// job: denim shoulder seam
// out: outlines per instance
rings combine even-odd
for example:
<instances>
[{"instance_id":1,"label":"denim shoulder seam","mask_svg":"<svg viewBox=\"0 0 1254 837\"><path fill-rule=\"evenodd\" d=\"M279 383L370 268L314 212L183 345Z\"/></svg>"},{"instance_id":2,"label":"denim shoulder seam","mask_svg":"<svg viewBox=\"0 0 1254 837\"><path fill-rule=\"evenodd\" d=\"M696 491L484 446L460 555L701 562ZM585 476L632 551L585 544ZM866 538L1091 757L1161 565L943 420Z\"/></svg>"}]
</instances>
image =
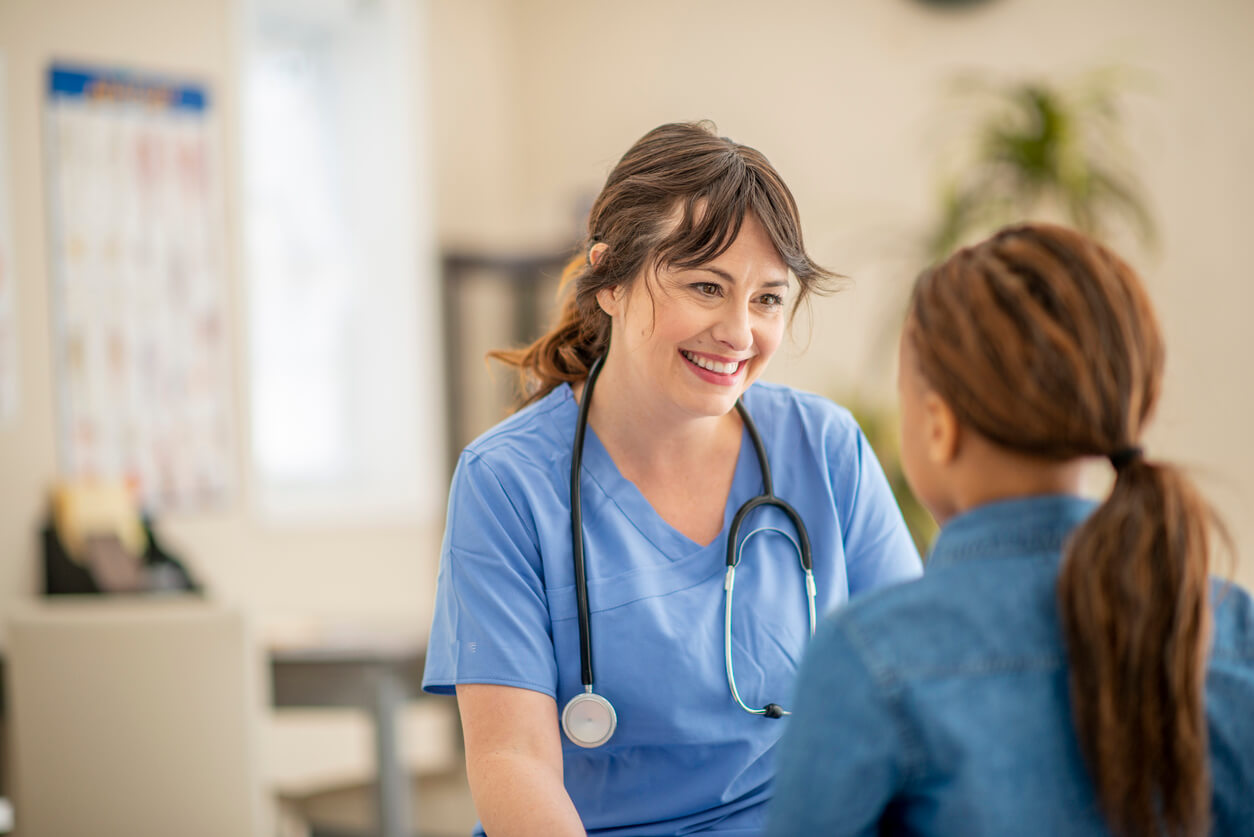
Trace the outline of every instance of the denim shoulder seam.
<instances>
[{"instance_id":1,"label":"denim shoulder seam","mask_svg":"<svg viewBox=\"0 0 1254 837\"><path fill-rule=\"evenodd\" d=\"M955 676L992 674L1016 672L1043 671L1066 667L1067 663L1065 656L1057 652L1031 655L983 658L976 662L945 665L931 665L915 668L903 679L912 681Z\"/></svg>"},{"instance_id":2,"label":"denim shoulder seam","mask_svg":"<svg viewBox=\"0 0 1254 837\"><path fill-rule=\"evenodd\" d=\"M1030 534L1016 533L1012 534L1002 533L962 538L956 543L944 543L938 540L939 549L932 558L940 557L944 560L959 560L963 561L980 560L1026 559L1055 556L1064 545L1067 537L1067 532L1052 528Z\"/></svg>"},{"instance_id":3,"label":"denim shoulder seam","mask_svg":"<svg viewBox=\"0 0 1254 837\"><path fill-rule=\"evenodd\" d=\"M903 777L908 782L922 778L926 753L920 736L916 734L903 704L904 683L887 663L872 654L869 644L852 620L842 620L843 632L884 697L893 717L903 744Z\"/></svg>"}]
</instances>

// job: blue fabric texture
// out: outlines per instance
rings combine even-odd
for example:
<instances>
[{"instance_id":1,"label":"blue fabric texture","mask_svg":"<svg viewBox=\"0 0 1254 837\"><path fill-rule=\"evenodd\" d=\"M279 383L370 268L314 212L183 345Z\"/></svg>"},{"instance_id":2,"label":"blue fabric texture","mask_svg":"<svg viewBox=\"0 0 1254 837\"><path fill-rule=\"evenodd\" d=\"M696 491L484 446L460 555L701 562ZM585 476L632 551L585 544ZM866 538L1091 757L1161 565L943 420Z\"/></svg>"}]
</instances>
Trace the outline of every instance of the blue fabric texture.
<instances>
[{"instance_id":1,"label":"blue fabric texture","mask_svg":"<svg viewBox=\"0 0 1254 837\"><path fill-rule=\"evenodd\" d=\"M748 715L732 701L723 663L724 576L727 527L740 505L763 489L759 466L747 433L743 437L720 538L704 547L668 525L617 468L590 427L584 449L582 495L596 691L611 701L618 715L618 729L605 747L584 751L563 738L565 785L589 833L601 835L761 834L774 766L773 751L786 722ZM504 684L553 695L558 709L582 689L569 515L569 475L577 406L569 387L563 385L479 438L464 451L453 479L424 684L426 691L449 694L461 683ZM766 443L777 495L791 503L806 522L812 544L820 614L860 592L920 575L921 564L875 456L849 413L826 399L759 382L742 397ZM738 689L750 706L787 702L809 635L804 579L796 553L784 537L768 531L749 538L735 581L733 650ZM742 532L765 526L794 532L782 513L766 507L752 513Z\"/></svg>"},{"instance_id":2,"label":"blue fabric texture","mask_svg":"<svg viewBox=\"0 0 1254 837\"><path fill-rule=\"evenodd\" d=\"M824 622L809 650L798 682L795 711L781 746L775 798L770 813L768 835L870 835L889 832L928 835L1107 835L1072 725L1065 649L1054 592L1065 538L1095 507L1076 497L1050 496L991 503L954 518L939 534L922 580L861 598ZM1215 631L1206 687L1214 799L1214 834L1254 835L1254 602L1239 586L1215 583Z\"/></svg>"}]
</instances>

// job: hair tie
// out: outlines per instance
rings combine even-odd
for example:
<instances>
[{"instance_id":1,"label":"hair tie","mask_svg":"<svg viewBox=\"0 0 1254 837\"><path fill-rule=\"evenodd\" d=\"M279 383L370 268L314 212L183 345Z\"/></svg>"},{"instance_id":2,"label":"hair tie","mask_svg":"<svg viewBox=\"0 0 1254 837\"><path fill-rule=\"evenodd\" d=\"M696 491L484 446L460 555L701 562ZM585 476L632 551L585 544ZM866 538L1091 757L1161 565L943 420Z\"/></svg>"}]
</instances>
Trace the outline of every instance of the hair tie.
<instances>
[{"instance_id":1,"label":"hair tie","mask_svg":"<svg viewBox=\"0 0 1254 837\"><path fill-rule=\"evenodd\" d=\"M1139 446L1129 446L1118 450L1108 456L1109 461L1117 472L1122 470L1129 465L1141 459L1144 453L1143 448Z\"/></svg>"}]
</instances>

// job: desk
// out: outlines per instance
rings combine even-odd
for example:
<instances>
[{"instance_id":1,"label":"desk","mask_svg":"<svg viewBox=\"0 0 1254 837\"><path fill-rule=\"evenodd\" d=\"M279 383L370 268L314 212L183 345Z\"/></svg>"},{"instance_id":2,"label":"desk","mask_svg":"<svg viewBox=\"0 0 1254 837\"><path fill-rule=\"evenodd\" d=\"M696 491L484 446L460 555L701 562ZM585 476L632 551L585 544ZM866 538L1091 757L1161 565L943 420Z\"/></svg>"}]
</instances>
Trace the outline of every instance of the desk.
<instances>
[{"instance_id":1,"label":"desk","mask_svg":"<svg viewBox=\"0 0 1254 837\"><path fill-rule=\"evenodd\" d=\"M399 750L400 717L408 699L421 695L420 685L425 658L425 643L415 633L371 631L336 637L332 635L272 638L263 629L269 660L272 702L275 707L357 707L370 712L375 730L378 826L380 837L410 837L411 784ZM0 649L0 718L4 713L4 659Z\"/></svg>"},{"instance_id":2,"label":"desk","mask_svg":"<svg viewBox=\"0 0 1254 837\"><path fill-rule=\"evenodd\" d=\"M270 645L270 666L272 682L272 699L274 707L361 707L372 713L375 737L377 796L376 802L377 820L380 837L402 837L409 834L411 807L411 783L400 755L400 718L408 699L420 695L426 644L414 638L381 635L373 641L368 636L353 640L318 643L283 643Z\"/></svg>"}]
</instances>

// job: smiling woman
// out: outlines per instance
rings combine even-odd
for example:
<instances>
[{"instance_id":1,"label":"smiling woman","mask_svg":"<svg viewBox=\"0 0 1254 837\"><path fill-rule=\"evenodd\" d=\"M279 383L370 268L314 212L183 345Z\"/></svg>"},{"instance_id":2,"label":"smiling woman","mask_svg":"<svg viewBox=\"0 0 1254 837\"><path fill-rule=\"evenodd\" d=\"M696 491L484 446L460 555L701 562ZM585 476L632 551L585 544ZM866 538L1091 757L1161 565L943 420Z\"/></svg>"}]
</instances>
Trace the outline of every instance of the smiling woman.
<instances>
[{"instance_id":1,"label":"smiling woman","mask_svg":"<svg viewBox=\"0 0 1254 837\"><path fill-rule=\"evenodd\" d=\"M543 397L560 384L582 381L594 360L605 352L610 338L610 315L601 307L600 292L610 288L631 289L642 276L650 285L659 270L664 276L701 267L688 281L713 285L721 278L714 261L730 248L747 219L755 220L785 272L790 272L799 286L789 310L789 320L809 292L826 292L839 277L814 263L805 252L798 209L792 195L769 161L757 150L715 135L712 123L662 125L642 138L618 163L590 211L586 248L568 265L562 283L568 292L556 327L524 350L496 352L492 355L520 369L526 405ZM789 277L780 274L774 281L787 283Z\"/></svg>"},{"instance_id":2,"label":"smiling woman","mask_svg":"<svg viewBox=\"0 0 1254 837\"><path fill-rule=\"evenodd\" d=\"M700 124L662 125L638 141L616 166L592 209L585 246L566 271L564 305L554 328L529 348L495 355L521 370L524 408L467 447L454 475L424 687L436 693L456 693L464 727L471 789L488 834L760 834L783 708L816 615L863 591L919 574L920 562L874 455L848 412L819 397L758 382L800 301L836 278L805 254L796 202L765 156Z\"/></svg>"},{"instance_id":3,"label":"smiling woman","mask_svg":"<svg viewBox=\"0 0 1254 837\"><path fill-rule=\"evenodd\" d=\"M622 351L611 351L607 358L605 376L618 382L617 396L605 392L592 421L610 421L610 413L636 422L667 421L663 414L669 410L692 415L727 416L740 394L758 378L782 340L785 322L782 298L789 284L788 270L756 216L746 215L739 233L723 253L704 266L689 269L663 267L647 273L642 281L601 289L596 296L601 309L618 327ZM605 257L610 245L598 242L590 251L594 263ZM604 405L610 398L622 403L612 409ZM698 387L692 377L711 386Z\"/></svg>"}]
</instances>

